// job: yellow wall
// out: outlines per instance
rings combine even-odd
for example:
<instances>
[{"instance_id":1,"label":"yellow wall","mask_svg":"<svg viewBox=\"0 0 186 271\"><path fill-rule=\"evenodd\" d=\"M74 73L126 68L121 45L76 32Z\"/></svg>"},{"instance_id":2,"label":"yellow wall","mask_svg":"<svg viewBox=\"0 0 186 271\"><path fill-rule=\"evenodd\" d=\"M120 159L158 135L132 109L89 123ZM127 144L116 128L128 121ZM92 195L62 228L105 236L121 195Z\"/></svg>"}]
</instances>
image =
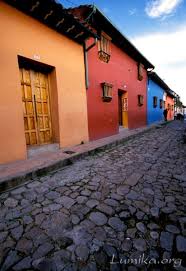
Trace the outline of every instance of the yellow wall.
<instances>
[{"instance_id":1,"label":"yellow wall","mask_svg":"<svg viewBox=\"0 0 186 271\"><path fill-rule=\"evenodd\" d=\"M21 12L13 8L6 3L0 2L0 60L0 155L0 163L3 163L26 158L27 153L25 141L23 117L22 102L19 73L19 69L17 56L19 55L30 59L34 59L34 55L38 55L41 62L55 67L55 72L57 92L57 99L55 96L54 100L58 101L58 109L59 117L55 120L59 119L59 124L54 126L59 128L59 139L61 147L74 145L88 140L87 114L85 81L84 76L84 67L83 50L82 46L61 35L53 30Z\"/></svg>"}]
</instances>

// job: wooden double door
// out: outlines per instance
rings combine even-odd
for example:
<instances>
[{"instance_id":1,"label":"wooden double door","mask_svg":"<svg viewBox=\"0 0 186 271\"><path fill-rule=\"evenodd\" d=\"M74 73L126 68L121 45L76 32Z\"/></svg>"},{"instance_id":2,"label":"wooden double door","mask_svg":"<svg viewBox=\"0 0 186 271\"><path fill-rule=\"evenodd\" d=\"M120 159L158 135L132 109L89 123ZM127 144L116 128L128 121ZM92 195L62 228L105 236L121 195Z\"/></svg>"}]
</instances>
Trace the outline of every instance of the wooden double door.
<instances>
[{"instance_id":1,"label":"wooden double door","mask_svg":"<svg viewBox=\"0 0 186 271\"><path fill-rule=\"evenodd\" d=\"M51 119L50 108L49 86L48 81L48 75L43 73L27 69L20 68L20 76L22 92L22 102L23 106L24 126L26 142L27 146L34 145L38 145L51 143L52 139Z\"/></svg>"}]
</instances>

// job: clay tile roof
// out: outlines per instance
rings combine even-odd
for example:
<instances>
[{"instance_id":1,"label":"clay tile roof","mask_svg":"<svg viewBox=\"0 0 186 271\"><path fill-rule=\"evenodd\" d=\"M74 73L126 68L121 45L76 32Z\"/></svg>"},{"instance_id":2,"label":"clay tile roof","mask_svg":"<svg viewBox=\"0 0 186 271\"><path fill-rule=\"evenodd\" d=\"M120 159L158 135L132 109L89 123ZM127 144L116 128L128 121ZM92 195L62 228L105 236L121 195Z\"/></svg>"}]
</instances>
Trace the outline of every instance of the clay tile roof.
<instances>
[{"instance_id":1,"label":"clay tile roof","mask_svg":"<svg viewBox=\"0 0 186 271\"><path fill-rule=\"evenodd\" d=\"M91 37L96 37L96 36L85 23L76 18L71 14L69 14L65 8L61 4L54 0L3 0L7 3L43 23L49 27L81 44L86 38Z\"/></svg>"}]
</instances>

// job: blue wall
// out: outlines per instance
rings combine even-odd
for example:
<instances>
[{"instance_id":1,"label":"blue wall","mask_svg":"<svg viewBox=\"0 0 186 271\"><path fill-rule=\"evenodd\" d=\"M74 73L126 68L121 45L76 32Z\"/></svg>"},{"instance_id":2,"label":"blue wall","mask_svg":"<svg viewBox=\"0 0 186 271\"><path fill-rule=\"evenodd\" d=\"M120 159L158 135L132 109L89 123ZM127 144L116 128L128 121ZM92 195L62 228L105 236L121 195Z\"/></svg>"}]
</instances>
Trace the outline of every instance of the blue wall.
<instances>
[{"instance_id":1,"label":"blue wall","mask_svg":"<svg viewBox=\"0 0 186 271\"><path fill-rule=\"evenodd\" d=\"M163 114L163 107L161 110L160 105L160 99L164 100L163 99L163 96L164 90L157 84L149 78L148 82L147 93L147 123L148 125L153 123L156 122L160 121L164 119ZM155 109L153 106L153 97L156 96L157 98L157 106Z\"/></svg>"}]
</instances>

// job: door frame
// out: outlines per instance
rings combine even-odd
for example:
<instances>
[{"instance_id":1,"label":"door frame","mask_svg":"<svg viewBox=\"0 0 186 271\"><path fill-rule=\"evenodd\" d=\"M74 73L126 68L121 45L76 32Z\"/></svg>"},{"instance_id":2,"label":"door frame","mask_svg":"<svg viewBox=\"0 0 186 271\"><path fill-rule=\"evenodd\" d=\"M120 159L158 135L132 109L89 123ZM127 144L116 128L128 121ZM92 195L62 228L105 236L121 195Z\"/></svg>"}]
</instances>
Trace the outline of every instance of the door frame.
<instances>
[{"instance_id":1,"label":"door frame","mask_svg":"<svg viewBox=\"0 0 186 271\"><path fill-rule=\"evenodd\" d=\"M20 56L18 56L18 64L19 70L22 68L31 70L45 74L47 78L48 98L49 106L50 110L49 115L50 121L49 119L50 124L51 136L51 143L44 143L40 144L28 145L26 143L26 136L25 139L25 144L27 148L40 147L40 146L54 143L59 143L59 125L58 121L59 121L58 109L58 105L57 98L58 100L57 91L57 87L56 78L55 67L27 58ZM53 119L54 119L58 122L57 123L54 130L53 126ZM24 122L24 115L23 117L23 122ZM53 91L55 95L51 95L53 94ZM38 134L37 136L37 141L38 139ZM23 127L24 127L24 123L23 123ZM25 131L24 129L24 133L25 135ZM22 95L21 98L22 100Z\"/></svg>"},{"instance_id":2,"label":"door frame","mask_svg":"<svg viewBox=\"0 0 186 271\"><path fill-rule=\"evenodd\" d=\"M122 106L122 100L123 92L119 90L118 91L118 124L119 126L123 126L123 121Z\"/></svg>"},{"instance_id":3,"label":"door frame","mask_svg":"<svg viewBox=\"0 0 186 271\"><path fill-rule=\"evenodd\" d=\"M118 120L118 125L124 127L124 128L128 128L128 92L126 90L118 89L118 100L120 96L121 98L120 97L121 101L121 108L119 109L119 101L118 104L118 118L119 116L119 111L120 109L121 111L121 115L122 125L119 125L119 121ZM124 103L124 99L127 99L127 104L125 105ZM124 108L125 107L127 108Z\"/></svg>"}]
</instances>

